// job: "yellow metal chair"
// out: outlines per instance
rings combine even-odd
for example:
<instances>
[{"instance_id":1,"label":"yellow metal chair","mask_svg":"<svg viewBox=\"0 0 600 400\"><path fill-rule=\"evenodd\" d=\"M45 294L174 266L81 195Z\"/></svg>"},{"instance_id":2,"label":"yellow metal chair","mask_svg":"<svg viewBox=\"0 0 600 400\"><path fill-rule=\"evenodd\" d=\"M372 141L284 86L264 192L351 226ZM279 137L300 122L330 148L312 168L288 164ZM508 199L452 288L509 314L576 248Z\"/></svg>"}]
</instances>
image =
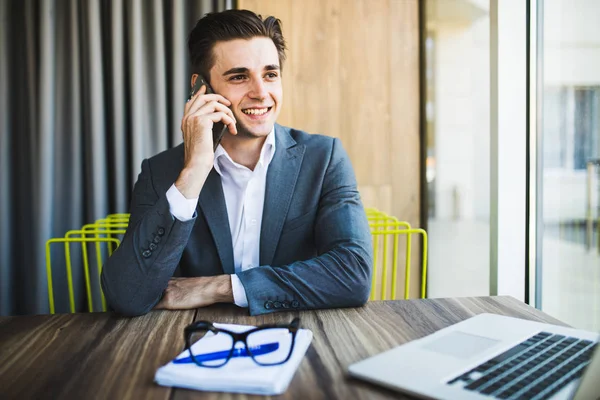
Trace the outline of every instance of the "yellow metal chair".
<instances>
[{"instance_id":1,"label":"yellow metal chair","mask_svg":"<svg viewBox=\"0 0 600 400\"><path fill-rule=\"evenodd\" d=\"M93 295L91 285L89 259L87 245L91 243L95 245L98 278L100 276L103 263L102 254L103 254L101 244L106 243L108 255L110 256L115 249L120 245L120 239L114 235L121 235L125 234L129 219L129 214L111 214L105 218L97 220L93 223L84 225L81 229L68 231L63 238L52 238L46 242L46 267L48 286L49 305L51 314L55 313L54 293L53 289L51 255L51 245L57 243L64 243L65 261L69 298L70 312L75 312L75 302L74 298L71 249L71 244L76 243L81 244L82 261L85 281L88 309L90 312L94 311L93 304ZM100 291L102 306L102 310L106 312L106 303L101 289Z\"/></svg>"},{"instance_id":2,"label":"yellow metal chair","mask_svg":"<svg viewBox=\"0 0 600 400\"><path fill-rule=\"evenodd\" d=\"M428 238L425 230L418 228L412 228L407 221L400 221L396 218L374 208L367 208L366 212L373 237L373 243L374 253L370 300L387 300L389 290L391 299L397 299L398 265L398 255L400 247L399 236L406 235L405 265L404 278L404 299L408 299L410 294L411 261L412 255L412 236L416 234L422 236L422 271L420 297L425 299L427 283L427 246ZM377 291L378 283L380 284L379 297ZM391 288L388 282L391 281ZM378 271L381 266L381 272Z\"/></svg>"},{"instance_id":3,"label":"yellow metal chair","mask_svg":"<svg viewBox=\"0 0 600 400\"><path fill-rule=\"evenodd\" d=\"M389 290L391 299L397 299L398 270L400 243L400 235L406 235L405 267L404 276L404 299L408 299L410 294L410 286L412 247L412 235L422 235L422 272L420 297L424 299L426 294L427 260L427 234L425 230L411 227L410 223L398 219L374 208L367 208L366 212L373 239L374 253L370 300L387 300ZM81 244L82 259L88 307L91 313L94 309L90 273L90 265L87 244L95 244L97 273L100 277L103 261L101 244L106 243L109 257L120 244L120 239L114 235L124 235L129 222L130 214L111 214L104 218L83 226L81 229L68 231L63 238L54 238L46 241L46 263L50 312L55 313L50 245L57 243L64 243L65 249L65 261L69 296L70 312L75 312L75 305L73 285L71 252L70 245L74 243ZM101 289L102 311L106 311L106 303ZM377 286L380 282L379 297Z\"/></svg>"}]
</instances>

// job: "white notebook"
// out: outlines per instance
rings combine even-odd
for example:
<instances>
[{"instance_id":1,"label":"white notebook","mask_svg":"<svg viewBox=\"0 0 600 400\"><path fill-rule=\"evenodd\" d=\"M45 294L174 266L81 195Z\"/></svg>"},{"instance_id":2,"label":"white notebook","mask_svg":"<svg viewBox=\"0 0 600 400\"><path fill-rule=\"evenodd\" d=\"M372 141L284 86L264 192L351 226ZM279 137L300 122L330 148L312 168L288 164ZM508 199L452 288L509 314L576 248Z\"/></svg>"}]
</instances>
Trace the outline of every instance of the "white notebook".
<instances>
[{"instance_id":1,"label":"white notebook","mask_svg":"<svg viewBox=\"0 0 600 400\"><path fill-rule=\"evenodd\" d=\"M299 329L296 336L293 352L289 360L284 364L273 366L261 366L257 364L249 357L235 357L230 359L228 363L219 368L212 368L200 367L193 363L181 364L176 364L172 361L157 370L154 381L163 386L171 386L206 391L230 392L265 395L276 395L285 392L295 372L303 358L312 340L312 331L305 329ZM198 346L202 353L208 353L218 350L214 342L218 335L207 335L192 347ZM238 332L242 332L254 328L253 326L214 323L216 327ZM184 358L189 356L189 352L185 349L176 359Z\"/></svg>"}]
</instances>

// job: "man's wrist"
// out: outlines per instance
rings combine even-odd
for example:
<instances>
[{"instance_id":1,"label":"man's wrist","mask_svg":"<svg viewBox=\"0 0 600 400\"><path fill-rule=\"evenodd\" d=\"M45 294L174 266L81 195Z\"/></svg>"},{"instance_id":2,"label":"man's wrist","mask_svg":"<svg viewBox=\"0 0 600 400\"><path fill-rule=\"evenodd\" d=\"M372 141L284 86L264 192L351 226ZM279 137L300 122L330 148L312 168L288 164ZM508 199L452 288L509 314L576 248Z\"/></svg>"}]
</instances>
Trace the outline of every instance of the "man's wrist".
<instances>
[{"instance_id":1,"label":"man's wrist","mask_svg":"<svg viewBox=\"0 0 600 400\"><path fill-rule=\"evenodd\" d=\"M214 299L215 303L233 303L234 301L231 279L229 275L221 275L213 277L213 289Z\"/></svg>"},{"instance_id":2,"label":"man's wrist","mask_svg":"<svg viewBox=\"0 0 600 400\"><path fill-rule=\"evenodd\" d=\"M186 199L193 199L198 198L204 184L212 167L185 167L179 175L175 183L175 186Z\"/></svg>"}]
</instances>

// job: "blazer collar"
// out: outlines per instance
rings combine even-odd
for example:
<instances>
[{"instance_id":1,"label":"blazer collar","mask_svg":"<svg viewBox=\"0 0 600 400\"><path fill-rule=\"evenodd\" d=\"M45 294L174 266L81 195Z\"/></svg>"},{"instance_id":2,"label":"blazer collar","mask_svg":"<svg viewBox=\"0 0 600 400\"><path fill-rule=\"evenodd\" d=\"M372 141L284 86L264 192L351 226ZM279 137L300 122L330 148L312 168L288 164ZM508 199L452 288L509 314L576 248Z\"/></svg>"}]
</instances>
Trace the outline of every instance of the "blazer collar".
<instances>
[{"instance_id":1,"label":"blazer collar","mask_svg":"<svg viewBox=\"0 0 600 400\"><path fill-rule=\"evenodd\" d=\"M260 265L272 265L274 256L287 215L302 163L306 145L298 145L290 134L290 129L276 124L275 128L276 150L268 169L260 241Z\"/></svg>"},{"instance_id":2,"label":"blazer collar","mask_svg":"<svg viewBox=\"0 0 600 400\"><path fill-rule=\"evenodd\" d=\"M225 274L235 274L232 240L224 195L220 176L213 167L207 178L199 197L198 207L202 210L208 226L213 238Z\"/></svg>"}]
</instances>

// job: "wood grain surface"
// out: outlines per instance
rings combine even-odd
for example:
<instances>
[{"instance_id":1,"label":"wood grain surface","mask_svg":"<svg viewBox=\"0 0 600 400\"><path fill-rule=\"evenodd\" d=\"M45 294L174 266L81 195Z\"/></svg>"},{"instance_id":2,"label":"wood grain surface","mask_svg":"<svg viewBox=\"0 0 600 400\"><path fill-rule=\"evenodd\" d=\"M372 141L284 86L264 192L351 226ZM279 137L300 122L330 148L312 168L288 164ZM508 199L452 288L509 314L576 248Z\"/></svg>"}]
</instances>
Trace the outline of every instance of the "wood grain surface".
<instances>
[{"instance_id":1,"label":"wood grain surface","mask_svg":"<svg viewBox=\"0 0 600 400\"><path fill-rule=\"evenodd\" d=\"M47 315L12 317L0 320L0 399L67 398L99 398L168 399L171 389L157 386L153 382L153 377L158 367L168 362L184 348L183 328L194 319L195 310L175 312L152 312L142 317L125 318L106 313Z\"/></svg>"},{"instance_id":2,"label":"wood grain surface","mask_svg":"<svg viewBox=\"0 0 600 400\"><path fill-rule=\"evenodd\" d=\"M286 312L250 317L246 310L232 305L217 305L193 311L155 312L136 318L120 318L108 313L0 318L0 398L126 398L139 399L154 398L179 400L188 399L255 399L261 396L223 393L209 393L161 387L152 382L157 368L174 358L183 348L183 327L195 319L251 325L290 322L295 315L301 317L301 327L312 330L314 338L286 393L274 398L281 399L371 399L402 398L401 394L347 377L348 365L412 340L419 338L480 313L486 312L563 325L560 321L510 297L482 297L474 298L409 300L369 302L365 307L357 308Z\"/></svg>"}]
</instances>

